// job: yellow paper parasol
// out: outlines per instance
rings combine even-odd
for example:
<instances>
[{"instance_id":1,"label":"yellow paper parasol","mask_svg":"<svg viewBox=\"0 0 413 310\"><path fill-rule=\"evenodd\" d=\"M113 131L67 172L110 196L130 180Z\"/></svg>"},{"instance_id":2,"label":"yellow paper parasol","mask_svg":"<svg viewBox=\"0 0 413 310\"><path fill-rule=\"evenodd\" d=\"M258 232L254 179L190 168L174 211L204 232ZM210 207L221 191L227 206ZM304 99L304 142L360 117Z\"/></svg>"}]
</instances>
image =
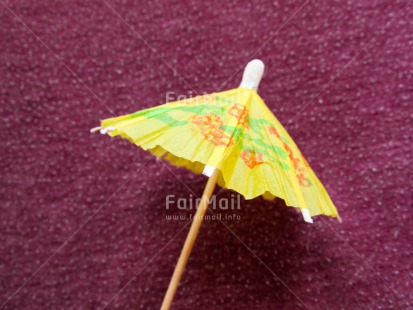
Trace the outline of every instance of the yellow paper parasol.
<instances>
[{"instance_id":1,"label":"yellow paper parasol","mask_svg":"<svg viewBox=\"0 0 413 310\"><path fill-rule=\"evenodd\" d=\"M205 190L163 303L162 309L169 308L216 183L221 187L234 190L249 199L262 195L267 199L278 197L283 199L287 205L301 209L305 220L312 223L311 216L322 214L339 218L335 207L323 186L287 132L256 92L264 70L264 64L259 60L253 60L246 67L240 87L230 90L169 103L123 116L102 120L101 126L91 130L107 133L111 136L120 136L176 166L184 167L196 173L204 173L210 177Z\"/></svg>"}]
</instances>

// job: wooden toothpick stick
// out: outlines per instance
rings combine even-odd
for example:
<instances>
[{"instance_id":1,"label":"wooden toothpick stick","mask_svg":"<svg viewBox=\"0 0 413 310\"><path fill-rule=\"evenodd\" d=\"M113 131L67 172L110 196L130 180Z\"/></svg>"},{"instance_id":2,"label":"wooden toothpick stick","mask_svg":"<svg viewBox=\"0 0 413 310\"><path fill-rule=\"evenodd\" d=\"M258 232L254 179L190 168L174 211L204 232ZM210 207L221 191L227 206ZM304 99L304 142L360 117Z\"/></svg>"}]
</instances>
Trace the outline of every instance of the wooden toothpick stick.
<instances>
[{"instance_id":1,"label":"wooden toothpick stick","mask_svg":"<svg viewBox=\"0 0 413 310\"><path fill-rule=\"evenodd\" d=\"M206 211L208 207L209 202L217 181L220 172L216 168L214 172L209 179L207 183L200 202L195 215L189 232L177 264L161 307L161 310L168 310L170 307L177 288L190 254Z\"/></svg>"},{"instance_id":2,"label":"wooden toothpick stick","mask_svg":"<svg viewBox=\"0 0 413 310\"><path fill-rule=\"evenodd\" d=\"M217 181L219 174L219 170L216 169L208 181L206 186L191 227L173 275L160 310L168 310L171 304L189 256L201 224L208 206L209 201ZM249 62L245 68L240 87L254 90L258 89L259 84L264 72L264 65L262 61L256 59Z\"/></svg>"}]
</instances>

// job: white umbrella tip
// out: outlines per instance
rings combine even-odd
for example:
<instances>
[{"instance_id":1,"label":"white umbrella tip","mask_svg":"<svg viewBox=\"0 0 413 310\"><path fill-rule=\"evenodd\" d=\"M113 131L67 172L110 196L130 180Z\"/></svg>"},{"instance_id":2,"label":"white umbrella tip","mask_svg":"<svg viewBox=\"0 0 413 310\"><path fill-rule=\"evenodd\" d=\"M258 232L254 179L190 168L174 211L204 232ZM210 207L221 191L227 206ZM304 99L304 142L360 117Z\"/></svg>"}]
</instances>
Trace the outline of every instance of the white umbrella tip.
<instances>
[{"instance_id":1,"label":"white umbrella tip","mask_svg":"<svg viewBox=\"0 0 413 310\"><path fill-rule=\"evenodd\" d=\"M248 66L252 66L255 68L253 69L259 70L263 72L265 67L264 62L259 59L253 59L255 60L251 60L247 65Z\"/></svg>"},{"instance_id":2,"label":"white umbrella tip","mask_svg":"<svg viewBox=\"0 0 413 310\"><path fill-rule=\"evenodd\" d=\"M254 59L247 64L245 69L244 72L242 81L240 85L240 87L249 88L247 89L257 90L262 77L264 72L264 64L261 60L257 59Z\"/></svg>"}]
</instances>

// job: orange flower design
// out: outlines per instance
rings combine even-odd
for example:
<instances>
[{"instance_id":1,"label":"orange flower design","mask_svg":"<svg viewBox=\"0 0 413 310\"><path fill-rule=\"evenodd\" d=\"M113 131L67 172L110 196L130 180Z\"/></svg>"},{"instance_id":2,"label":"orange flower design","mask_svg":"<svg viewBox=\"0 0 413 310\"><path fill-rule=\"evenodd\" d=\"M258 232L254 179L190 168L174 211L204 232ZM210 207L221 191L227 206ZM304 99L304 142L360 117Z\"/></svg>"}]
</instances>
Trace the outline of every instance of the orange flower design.
<instances>
[{"instance_id":1,"label":"orange flower design","mask_svg":"<svg viewBox=\"0 0 413 310\"><path fill-rule=\"evenodd\" d=\"M261 153L254 151L248 150L241 152L241 157L244 161L247 166L251 169L260 164L264 163L263 156Z\"/></svg>"},{"instance_id":2,"label":"orange flower design","mask_svg":"<svg viewBox=\"0 0 413 310\"><path fill-rule=\"evenodd\" d=\"M248 120L248 116L249 112L247 108L243 105L239 104L235 104L228 110L228 114L237 118L239 122L240 125L246 128L249 128Z\"/></svg>"},{"instance_id":3,"label":"orange flower design","mask_svg":"<svg viewBox=\"0 0 413 310\"><path fill-rule=\"evenodd\" d=\"M191 122L199 127L201 133L206 140L216 145L222 145L227 146L231 144L232 140L230 136L226 135L224 131L222 130L221 126L223 122L222 118L217 115L213 114L203 115L201 116L195 115L192 117Z\"/></svg>"},{"instance_id":4,"label":"orange flower design","mask_svg":"<svg viewBox=\"0 0 413 310\"><path fill-rule=\"evenodd\" d=\"M270 126L269 129L269 133L276 136L277 138L281 139L281 138L278 132L275 128L276 127Z\"/></svg>"},{"instance_id":5,"label":"orange flower design","mask_svg":"<svg viewBox=\"0 0 413 310\"><path fill-rule=\"evenodd\" d=\"M306 176L306 172L299 158L295 156L292 150L288 144L284 141L282 140L280 135L276 129L272 126L270 126L269 129L270 134L275 135L282 143L284 148L287 152L297 176L300 186L304 187L308 187L312 185L310 181ZM301 157L305 166L309 167L308 163L307 162L301 154Z\"/></svg>"}]
</instances>

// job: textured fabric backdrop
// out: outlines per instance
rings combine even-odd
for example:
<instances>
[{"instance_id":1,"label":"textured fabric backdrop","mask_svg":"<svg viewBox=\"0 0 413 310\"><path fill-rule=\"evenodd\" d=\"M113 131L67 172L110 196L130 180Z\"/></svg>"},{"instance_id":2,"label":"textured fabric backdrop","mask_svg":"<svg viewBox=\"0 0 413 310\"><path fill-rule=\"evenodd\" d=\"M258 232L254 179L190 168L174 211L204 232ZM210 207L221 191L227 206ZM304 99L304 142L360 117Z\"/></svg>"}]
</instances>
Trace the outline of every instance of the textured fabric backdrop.
<instances>
[{"instance_id":1,"label":"textured fabric backdrop","mask_svg":"<svg viewBox=\"0 0 413 310\"><path fill-rule=\"evenodd\" d=\"M175 309L410 309L413 303L412 286L412 154L413 3L409 1L231 1L18 1L0 0L1 162L0 292L2 309L159 309L189 227L187 220L167 221L166 215L191 215L193 210L165 209L165 198L169 193L184 198L202 193L207 178L162 163L126 141L88 133L101 119L132 112L165 102L167 92L187 96L237 87L245 63L254 58L261 58L267 66L259 91L262 97L291 134L328 190L343 219L343 225L330 218L317 217L313 225L304 223L300 215L280 202L266 202L260 198L242 202L242 209L222 212L239 216L240 220L204 221L173 305ZM222 191L218 197L231 198L231 191Z\"/></svg>"}]
</instances>

